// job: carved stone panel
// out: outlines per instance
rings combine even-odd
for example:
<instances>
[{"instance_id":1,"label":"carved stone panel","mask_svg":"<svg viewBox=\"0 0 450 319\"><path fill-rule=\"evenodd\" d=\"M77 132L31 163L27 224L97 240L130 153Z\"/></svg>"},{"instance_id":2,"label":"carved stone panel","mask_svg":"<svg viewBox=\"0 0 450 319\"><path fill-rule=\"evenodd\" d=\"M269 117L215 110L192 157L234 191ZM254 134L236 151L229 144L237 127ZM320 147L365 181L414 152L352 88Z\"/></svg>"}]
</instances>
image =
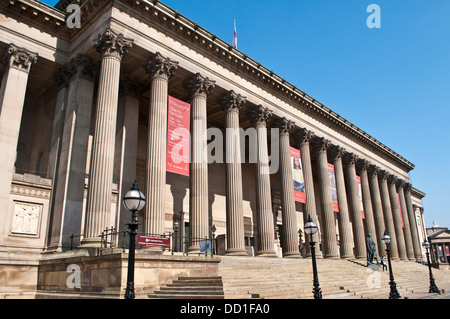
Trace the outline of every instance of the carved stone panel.
<instances>
[{"instance_id":1,"label":"carved stone panel","mask_svg":"<svg viewBox=\"0 0 450 319\"><path fill-rule=\"evenodd\" d=\"M11 233L21 235L32 235L37 236L39 233L39 227L41 216L42 210L42 206L38 204L25 203L19 202L15 202L14 205L14 216L13 214Z\"/></svg>"}]
</instances>

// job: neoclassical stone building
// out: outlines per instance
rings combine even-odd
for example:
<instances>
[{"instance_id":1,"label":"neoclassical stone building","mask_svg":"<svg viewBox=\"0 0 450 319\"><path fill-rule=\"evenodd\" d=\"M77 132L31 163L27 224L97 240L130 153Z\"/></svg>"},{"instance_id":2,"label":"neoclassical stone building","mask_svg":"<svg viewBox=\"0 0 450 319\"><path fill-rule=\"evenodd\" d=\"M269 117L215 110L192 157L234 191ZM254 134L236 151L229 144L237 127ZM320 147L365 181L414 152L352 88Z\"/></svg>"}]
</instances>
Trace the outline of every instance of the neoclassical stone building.
<instances>
[{"instance_id":1,"label":"neoclassical stone building","mask_svg":"<svg viewBox=\"0 0 450 319\"><path fill-rule=\"evenodd\" d=\"M379 255L385 254L381 238L385 230L392 236L392 259L421 261L424 223L421 198L426 195L410 185L408 173L414 168L413 164L303 91L182 15L157 0L107 0L81 1L81 28L69 28L66 22L66 7L72 1L60 1L54 9L36 0L9 0L0 2L0 50L3 56L0 109L0 268L10 271L27 269L33 282L41 257L68 251L72 235L76 235L73 244L80 249L99 246L99 234L108 227L123 229L131 217L120 201L136 179L147 200L146 206L139 216L140 231L157 234L173 232L175 225L180 225L180 233L195 238L211 237L213 225L224 255L276 256L280 234L282 256L300 258L302 246L309 249L300 231L309 214L319 225L317 253L324 258L366 258L366 237L370 233L377 245ZM191 163L189 177L166 171L168 96L190 103L191 119ZM225 138L222 149L215 148L216 155L236 158L256 146L257 160L208 162L206 130L213 128L225 132L231 128L256 128L257 142L242 149L238 138ZM290 147L300 150L303 173L305 202L296 201L294 194ZM328 164L334 165L336 195L333 199ZM267 173L269 156L280 164L276 172ZM190 252L199 251L198 242L188 246ZM338 210L332 203L337 200Z\"/></svg>"}]
</instances>

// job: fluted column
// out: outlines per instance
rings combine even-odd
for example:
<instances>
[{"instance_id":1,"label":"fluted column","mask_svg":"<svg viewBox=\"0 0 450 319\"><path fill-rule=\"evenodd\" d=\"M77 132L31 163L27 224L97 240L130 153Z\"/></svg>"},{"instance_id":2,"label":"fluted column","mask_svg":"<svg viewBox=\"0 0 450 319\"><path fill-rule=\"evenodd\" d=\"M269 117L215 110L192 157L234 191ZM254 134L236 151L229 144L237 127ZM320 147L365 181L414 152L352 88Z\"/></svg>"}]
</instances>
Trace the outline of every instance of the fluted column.
<instances>
[{"instance_id":1,"label":"fluted column","mask_svg":"<svg viewBox=\"0 0 450 319\"><path fill-rule=\"evenodd\" d=\"M406 182L402 180L399 180L397 184L398 189L397 189L400 201L400 206L402 214L404 225L404 231L406 250L408 260L415 261L414 252L413 242L412 238L409 218L406 204L404 188L405 188Z\"/></svg>"},{"instance_id":2,"label":"fluted column","mask_svg":"<svg viewBox=\"0 0 450 319\"><path fill-rule=\"evenodd\" d=\"M168 97L168 85L169 79L178 66L178 62L175 62L168 58L163 57L160 53L156 53L146 66L146 70L150 77L151 82L149 111L148 134L148 142L146 164L146 196L147 202L145 206L145 231L154 234L163 234L165 231L165 198L166 176L167 125Z\"/></svg>"},{"instance_id":3,"label":"fluted column","mask_svg":"<svg viewBox=\"0 0 450 319\"><path fill-rule=\"evenodd\" d=\"M226 140L226 200L227 234L227 244L226 255L247 255L245 248L243 208L243 194L242 183L241 160L240 144L239 123L239 112L246 99L233 91L229 91L224 93L219 101L225 114Z\"/></svg>"},{"instance_id":4,"label":"fluted column","mask_svg":"<svg viewBox=\"0 0 450 319\"><path fill-rule=\"evenodd\" d=\"M365 222L368 235L370 233L372 238L375 243L378 243L378 235L376 231L372 202L369 183L368 172L369 163L366 159L362 159L357 162L358 171L360 172L361 183L362 199L364 208ZM378 256L380 252L378 244L376 245Z\"/></svg>"},{"instance_id":5,"label":"fluted column","mask_svg":"<svg viewBox=\"0 0 450 319\"><path fill-rule=\"evenodd\" d=\"M351 153L346 153L344 159L345 159L346 173L347 171L348 190L350 197L350 201L349 205L352 218L353 235L354 239L355 251L355 258L360 259L366 258L367 255L364 228L361 211L361 205L357 183L356 170L356 160L358 159L356 155Z\"/></svg>"},{"instance_id":6,"label":"fluted column","mask_svg":"<svg viewBox=\"0 0 450 319\"><path fill-rule=\"evenodd\" d=\"M283 256L288 257L299 258L300 256L298 240L298 234L294 194L290 146L290 133L294 126L294 122L283 118L275 122L280 131L279 137L280 157L280 174L281 196L282 218L282 222L283 226L282 231L282 242Z\"/></svg>"},{"instance_id":7,"label":"fluted column","mask_svg":"<svg viewBox=\"0 0 450 319\"><path fill-rule=\"evenodd\" d=\"M340 254L341 258L345 259L354 258L353 243L353 239L349 214L346 189L345 185L344 172L342 161L342 157L344 154L344 149L339 146L334 146L330 151L330 160L334 163L336 184L338 201L339 205L339 211L338 215L339 221Z\"/></svg>"},{"instance_id":8,"label":"fluted column","mask_svg":"<svg viewBox=\"0 0 450 319\"><path fill-rule=\"evenodd\" d=\"M411 184L406 184L404 188L405 196L405 200L407 209L407 213L409 218L411 234L414 252L415 261L420 262L422 258L422 252L421 245L419 237L417 223L415 214L411 198L411 188L412 188Z\"/></svg>"},{"instance_id":9,"label":"fluted column","mask_svg":"<svg viewBox=\"0 0 450 319\"><path fill-rule=\"evenodd\" d=\"M95 125L95 129L91 154L91 162L87 200L84 237L82 242L82 246L98 245L100 233L108 226L110 217L111 208L112 188L114 163L115 141L119 86L121 59L132 45L132 40L126 39L120 34L117 34L108 28L103 35L100 35L95 47L101 55L101 62Z\"/></svg>"},{"instance_id":10,"label":"fluted column","mask_svg":"<svg viewBox=\"0 0 450 319\"><path fill-rule=\"evenodd\" d=\"M331 190L329 173L328 169L327 150L330 146L330 141L320 137L315 143L315 148L318 158L318 172L319 180L320 196L322 207L322 227L323 241L322 239L323 255L324 258L339 258L339 254L336 235L336 228L333 207Z\"/></svg>"},{"instance_id":11,"label":"fluted column","mask_svg":"<svg viewBox=\"0 0 450 319\"><path fill-rule=\"evenodd\" d=\"M77 246L80 238L74 238L73 242L70 241L70 234L81 234L85 182L89 135L94 95L94 75L95 65L92 60L79 54L74 58L59 71L58 81L60 86L56 101L51 144L51 168L53 180L53 203L52 220L48 246L48 250L68 249L70 245Z\"/></svg>"},{"instance_id":12,"label":"fluted column","mask_svg":"<svg viewBox=\"0 0 450 319\"><path fill-rule=\"evenodd\" d=\"M300 149L303 172L305 184L305 202L304 223L306 223L309 215L314 221L318 220L316 205L313 174L311 161L310 146L310 142L314 135L311 131L302 128L295 132L293 137ZM306 256L309 257L311 256L311 252L309 243L310 239L310 236L305 236L306 245ZM320 249L320 245L316 244L315 247L316 257L322 257ZM319 242L318 233L316 233L312 239L317 243Z\"/></svg>"},{"instance_id":13,"label":"fluted column","mask_svg":"<svg viewBox=\"0 0 450 319\"><path fill-rule=\"evenodd\" d=\"M374 221L375 223L377 244L379 256L385 256L385 245L381 240L383 236L385 230L387 229L385 225L384 219L382 202L380 194L380 189L378 179L378 174L380 170L377 166L371 165L368 169L369 180L371 192L371 196L373 205Z\"/></svg>"},{"instance_id":14,"label":"fluted column","mask_svg":"<svg viewBox=\"0 0 450 319\"><path fill-rule=\"evenodd\" d=\"M272 117L272 111L260 105L250 108L247 115L256 129L257 139L257 162L255 166L256 188L256 207L258 242L257 256L266 257L277 257L274 248L274 222L272 208L269 164L267 134L267 121Z\"/></svg>"},{"instance_id":15,"label":"fluted column","mask_svg":"<svg viewBox=\"0 0 450 319\"><path fill-rule=\"evenodd\" d=\"M407 260L405 241L402 224L400 208L399 204L399 200L397 196L396 186L397 178L391 174L388 178L388 186L391 205L395 230L396 234L397 243L399 256L401 260Z\"/></svg>"},{"instance_id":16,"label":"fluted column","mask_svg":"<svg viewBox=\"0 0 450 319\"><path fill-rule=\"evenodd\" d=\"M390 249L390 254L392 259L397 260L399 259L398 249L396 235L393 218L387 181L388 173L385 171L379 171L379 178L380 192L382 203L386 230L391 238Z\"/></svg>"},{"instance_id":17,"label":"fluted column","mask_svg":"<svg viewBox=\"0 0 450 319\"><path fill-rule=\"evenodd\" d=\"M12 44L10 44L3 57L4 66L0 92L0 178L0 208L2 212L0 215L0 244L2 243L8 222L6 221L8 209L12 178L15 171L16 152L27 86L29 73L32 65L37 61L38 54Z\"/></svg>"},{"instance_id":18,"label":"fluted column","mask_svg":"<svg viewBox=\"0 0 450 319\"><path fill-rule=\"evenodd\" d=\"M192 125L191 134L191 153L190 176L190 197L189 220L190 238L195 239L190 242L189 252L200 252L200 245L199 238L209 237L209 221L208 214L209 210L208 203L208 169L207 146L207 96L214 87L216 83L204 77L197 73L187 79L184 83L185 89L189 91L191 98L191 121Z\"/></svg>"}]
</instances>

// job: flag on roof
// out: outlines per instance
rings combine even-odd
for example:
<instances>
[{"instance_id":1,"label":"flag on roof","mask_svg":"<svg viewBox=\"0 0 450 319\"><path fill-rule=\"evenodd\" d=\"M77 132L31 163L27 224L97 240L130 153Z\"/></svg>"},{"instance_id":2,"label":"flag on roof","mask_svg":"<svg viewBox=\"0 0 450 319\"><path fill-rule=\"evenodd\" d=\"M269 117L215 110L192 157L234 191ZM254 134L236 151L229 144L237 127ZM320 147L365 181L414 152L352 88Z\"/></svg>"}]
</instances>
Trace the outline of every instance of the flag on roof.
<instances>
[{"instance_id":1,"label":"flag on roof","mask_svg":"<svg viewBox=\"0 0 450 319\"><path fill-rule=\"evenodd\" d=\"M234 19L234 35L232 43L233 48L237 49L237 38L236 23Z\"/></svg>"}]
</instances>

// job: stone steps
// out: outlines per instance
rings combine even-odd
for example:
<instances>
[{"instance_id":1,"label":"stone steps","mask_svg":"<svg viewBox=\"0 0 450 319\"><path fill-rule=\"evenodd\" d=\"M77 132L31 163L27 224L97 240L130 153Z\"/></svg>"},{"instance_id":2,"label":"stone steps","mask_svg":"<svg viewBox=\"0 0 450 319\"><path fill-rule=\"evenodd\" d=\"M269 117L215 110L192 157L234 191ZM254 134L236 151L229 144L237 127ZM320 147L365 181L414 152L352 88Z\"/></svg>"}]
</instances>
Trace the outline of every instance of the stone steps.
<instances>
[{"instance_id":1,"label":"stone steps","mask_svg":"<svg viewBox=\"0 0 450 319\"><path fill-rule=\"evenodd\" d=\"M312 263L311 259L281 259L277 258L233 257L221 257L218 276L214 277L181 277L150 295L149 298L218 299L246 299L250 298L287 299L298 298L313 299L313 292ZM319 282L324 299L387 299L389 295L389 271L374 272L365 267L365 261L355 260L344 260L318 259L317 262ZM392 264L397 288L402 298L422 298L427 297L429 283L427 267L413 262L393 261ZM447 272L433 270L435 279L445 286L450 288L450 277ZM370 276L376 276L377 282L373 286Z\"/></svg>"}]
</instances>

